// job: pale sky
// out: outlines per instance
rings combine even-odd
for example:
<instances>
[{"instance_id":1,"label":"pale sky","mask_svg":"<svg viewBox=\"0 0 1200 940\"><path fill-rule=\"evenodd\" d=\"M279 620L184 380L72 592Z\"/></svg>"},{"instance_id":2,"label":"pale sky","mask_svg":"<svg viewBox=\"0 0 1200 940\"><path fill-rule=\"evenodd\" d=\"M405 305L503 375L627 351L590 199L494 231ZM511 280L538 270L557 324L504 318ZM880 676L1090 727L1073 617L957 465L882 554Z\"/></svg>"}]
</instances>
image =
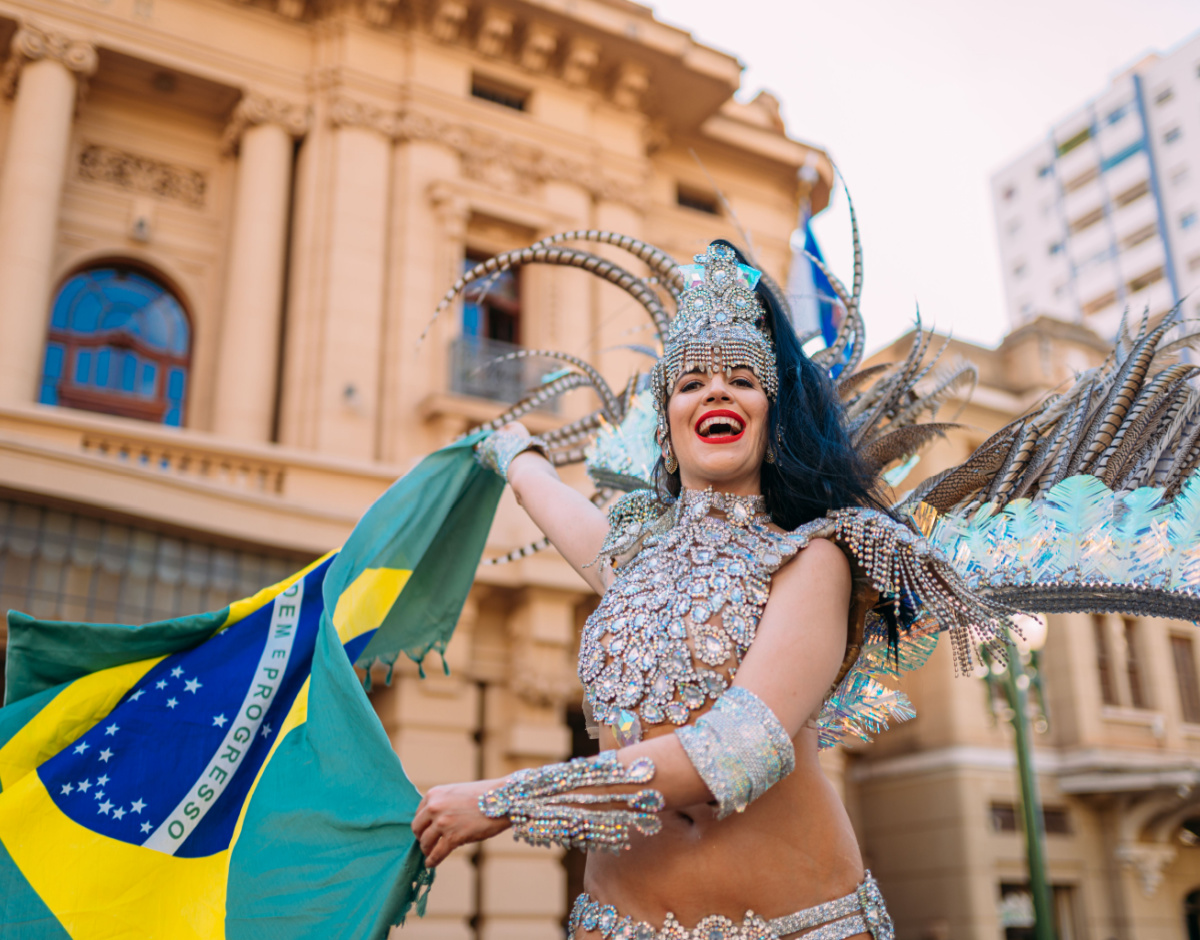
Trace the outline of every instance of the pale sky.
<instances>
[{"instance_id":1,"label":"pale sky","mask_svg":"<svg viewBox=\"0 0 1200 940\"><path fill-rule=\"evenodd\" d=\"M765 87L780 97L790 134L824 148L841 168L854 199L863 240L865 273L863 301L869 348L879 348L909 327L918 301L924 322L962 338L994 346L1008 329L990 197L992 173L1043 137L1055 121L1104 91L1111 77L1150 52L1170 50L1200 28L1200 4L1193 0L920 0L648 0L660 20L688 29L699 40L737 55L744 62L743 98ZM834 272L849 281L851 250L845 202L840 193L813 226Z\"/></svg>"}]
</instances>

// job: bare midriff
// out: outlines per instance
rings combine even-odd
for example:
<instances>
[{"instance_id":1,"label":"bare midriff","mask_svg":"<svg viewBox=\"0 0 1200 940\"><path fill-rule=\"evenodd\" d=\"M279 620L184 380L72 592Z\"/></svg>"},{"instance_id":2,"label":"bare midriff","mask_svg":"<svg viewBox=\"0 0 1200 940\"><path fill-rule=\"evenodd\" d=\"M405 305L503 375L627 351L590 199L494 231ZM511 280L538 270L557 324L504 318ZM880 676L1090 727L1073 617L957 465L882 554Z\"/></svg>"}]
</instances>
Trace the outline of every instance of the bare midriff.
<instances>
[{"instance_id":1,"label":"bare midriff","mask_svg":"<svg viewBox=\"0 0 1200 940\"><path fill-rule=\"evenodd\" d=\"M650 837L634 836L630 849L617 854L589 853L584 888L597 901L614 906L620 914L661 927L669 911L689 930L707 915L721 914L740 924L749 910L769 920L853 893L864 876L863 864L855 836L841 800L818 764L817 731L804 727L795 739L796 769L743 812L718 821L710 804L661 813L662 832ZM647 730L646 738L673 733L671 726L655 726ZM615 747L610 730L602 727L601 747ZM577 939L600 940L600 932L577 931Z\"/></svg>"}]
</instances>

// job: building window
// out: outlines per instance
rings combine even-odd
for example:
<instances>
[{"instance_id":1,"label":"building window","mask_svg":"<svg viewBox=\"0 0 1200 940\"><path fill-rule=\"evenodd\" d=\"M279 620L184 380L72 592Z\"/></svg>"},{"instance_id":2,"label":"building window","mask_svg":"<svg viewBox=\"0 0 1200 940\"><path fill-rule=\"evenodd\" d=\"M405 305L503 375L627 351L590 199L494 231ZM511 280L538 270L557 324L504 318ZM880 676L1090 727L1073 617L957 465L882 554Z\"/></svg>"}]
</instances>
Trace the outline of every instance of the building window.
<instances>
[{"instance_id":1,"label":"building window","mask_svg":"<svg viewBox=\"0 0 1200 940\"><path fill-rule=\"evenodd\" d=\"M1064 243L1061 241L1056 241L1048 246L1048 254L1052 256L1060 254L1064 251Z\"/></svg>"},{"instance_id":2,"label":"building window","mask_svg":"<svg viewBox=\"0 0 1200 940\"><path fill-rule=\"evenodd\" d=\"M1056 152L1060 158L1092 138L1094 131L1093 126L1088 126L1083 129L1057 146Z\"/></svg>"},{"instance_id":3,"label":"building window","mask_svg":"<svg viewBox=\"0 0 1200 940\"><path fill-rule=\"evenodd\" d=\"M116 265L103 265L74 274L59 290L52 309L39 397L39 402L180 426L184 417L190 358L191 334L189 320L178 298L165 285L145 272Z\"/></svg>"},{"instance_id":4,"label":"building window","mask_svg":"<svg viewBox=\"0 0 1200 940\"><path fill-rule=\"evenodd\" d=\"M1183 721L1190 723L1200 723L1200 683L1198 683L1193 642L1189 636L1172 635L1170 639L1173 659L1179 691Z\"/></svg>"},{"instance_id":5,"label":"building window","mask_svg":"<svg viewBox=\"0 0 1200 940\"><path fill-rule=\"evenodd\" d=\"M516 345L520 342L521 303L519 278L516 270L509 270L475 280L463 293L462 314L462 332L464 336L477 337ZM469 252L464 262L464 271L469 270L481 261L486 260L486 255Z\"/></svg>"},{"instance_id":6,"label":"building window","mask_svg":"<svg viewBox=\"0 0 1200 940\"><path fill-rule=\"evenodd\" d=\"M1138 626L1137 621L1125 617L1123 621L1123 633L1124 637L1126 669L1130 693L1130 703L1134 708L1145 709L1150 707L1142 672Z\"/></svg>"},{"instance_id":7,"label":"building window","mask_svg":"<svg viewBox=\"0 0 1200 940\"><path fill-rule=\"evenodd\" d=\"M1173 171L1170 176L1170 181L1173 186L1180 186L1187 182L1189 175L1188 167L1182 167Z\"/></svg>"},{"instance_id":8,"label":"building window","mask_svg":"<svg viewBox=\"0 0 1200 940\"><path fill-rule=\"evenodd\" d=\"M1053 174L1053 164L1046 164L1038 167L1037 174L1038 178L1045 178Z\"/></svg>"},{"instance_id":9,"label":"building window","mask_svg":"<svg viewBox=\"0 0 1200 940\"><path fill-rule=\"evenodd\" d=\"M1179 140L1182 135L1182 129L1178 127L1174 127L1165 132L1163 139L1165 144L1171 144Z\"/></svg>"},{"instance_id":10,"label":"building window","mask_svg":"<svg viewBox=\"0 0 1200 940\"><path fill-rule=\"evenodd\" d=\"M1180 227L1183 229L1189 229L1195 225L1197 220L1197 214L1193 209L1183 214L1180 218Z\"/></svg>"},{"instance_id":11,"label":"building window","mask_svg":"<svg viewBox=\"0 0 1200 940\"><path fill-rule=\"evenodd\" d=\"M1189 892L1184 899L1184 917L1187 940L1200 940L1200 889Z\"/></svg>"},{"instance_id":12,"label":"building window","mask_svg":"<svg viewBox=\"0 0 1200 940\"><path fill-rule=\"evenodd\" d=\"M1026 266L1023 262L1017 264L1013 269L1014 278L1023 278L1027 270Z\"/></svg>"},{"instance_id":13,"label":"building window","mask_svg":"<svg viewBox=\"0 0 1200 940\"><path fill-rule=\"evenodd\" d=\"M1106 618L1102 615L1092 615L1093 632L1096 655L1096 666L1099 682L1102 702L1106 705L1119 705L1112 669Z\"/></svg>"},{"instance_id":14,"label":"building window","mask_svg":"<svg viewBox=\"0 0 1200 940\"><path fill-rule=\"evenodd\" d=\"M1114 196L1114 204L1118 207L1123 207L1132 203L1145 196L1149 193L1149 186L1148 181L1142 181Z\"/></svg>"},{"instance_id":15,"label":"building window","mask_svg":"<svg viewBox=\"0 0 1200 940\"><path fill-rule=\"evenodd\" d=\"M1098 208L1071 222L1069 226L1071 234L1075 234L1084 230L1100 222L1104 216L1104 212L1102 208Z\"/></svg>"},{"instance_id":16,"label":"building window","mask_svg":"<svg viewBox=\"0 0 1200 940\"><path fill-rule=\"evenodd\" d=\"M1188 259L1187 265L1189 273L1194 273L1200 270L1200 255L1195 255Z\"/></svg>"},{"instance_id":17,"label":"building window","mask_svg":"<svg viewBox=\"0 0 1200 940\"><path fill-rule=\"evenodd\" d=\"M1156 224L1150 224L1128 235L1122 242L1122 247L1127 249L1142 243L1154 237L1159 233Z\"/></svg>"},{"instance_id":18,"label":"building window","mask_svg":"<svg viewBox=\"0 0 1200 940\"><path fill-rule=\"evenodd\" d=\"M1129 105L1125 104L1115 109L1108 114L1106 118L1106 124L1111 125L1116 124L1125 117L1129 109Z\"/></svg>"},{"instance_id":19,"label":"building window","mask_svg":"<svg viewBox=\"0 0 1200 940\"><path fill-rule=\"evenodd\" d=\"M1063 190L1068 193L1076 191L1099 177L1099 169L1092 167L1063 184Z\"/></svg>"},{"instance_id":20,"label":"building window","mask_svg":"<svg viewBox=\"0 0 1200 940\"><path fill-rule=\"evenodd\" d=\"M990 815L993 831L998 832L1017 832L1021 824L1019 813L1015 804L1004 802L993 802L990 806ZM1069 835L1071 831L1068 811L1061 807L1043 807L1042 812L1044 831L1049 835Z\"/></svg>"},{"instance_id":21,"label":"building window","mask_svg":"<svg viewBox=\"0 0 1200 940\"><path fill-rule=\"evenodd\" d=\"M1106 293L1082 305L1082 312L1086 315L1094 314L1108 307L1117 302L1117 294L1115 290Z\"/></svg>"},{"instance_id":22,"label":"building window","mask_svg":"<svg viewBox=\"0 0 1200 940\"><path fill-rule=\"evenodd\" d=\"M1164 269L1161 265L1140 276L1129 281L1127 286L1130 293L1136 293L1161 280L1164 276Z\"/></svg>"},{"instance_id":23,"label":"building window","mask_svg":"<svg viewBox=\"0 0 1200 940\"><path fill-rule=\"evenodd\" d=\"M1117 152L1105 158L1101 162L1100 169L1103 171L1108 171L1119 165L1144 149L1144 141L1140 139Z\"/></svg>"},{"instance_id":24,"label":"building window","mask_svg":"<svg viewBox=\"0 0 1200 940\"><path fill-rule=\"evenodd\" d=\"M1173 91L1171 88L1167 88L1157 93L1154 99L1156 104L1161 105L1170 101L1173 97Z\"/></svg>"},{"instance_id":25,"label":"building window","mask_svg":"<svg viewBox=\"0 0 1200 940\"><path fill-rule=\"evenodd\" d=\"M530 94L528 90L518 88L493 79L476 74L472 76L471 93L472 97L493 103L513 110L526 111Z\"/></svg>"},{"instance_id":26,"label":"building window","mask_svg":"<svg viewBox=\"0 0 1200 940\"><path fill-rule=\"evenodd\" d=\"M718 201L716 196L703 191L682 185L677 186L676 201L678 206L713 215L719 215Z\"/></svg>"}]
</instances>

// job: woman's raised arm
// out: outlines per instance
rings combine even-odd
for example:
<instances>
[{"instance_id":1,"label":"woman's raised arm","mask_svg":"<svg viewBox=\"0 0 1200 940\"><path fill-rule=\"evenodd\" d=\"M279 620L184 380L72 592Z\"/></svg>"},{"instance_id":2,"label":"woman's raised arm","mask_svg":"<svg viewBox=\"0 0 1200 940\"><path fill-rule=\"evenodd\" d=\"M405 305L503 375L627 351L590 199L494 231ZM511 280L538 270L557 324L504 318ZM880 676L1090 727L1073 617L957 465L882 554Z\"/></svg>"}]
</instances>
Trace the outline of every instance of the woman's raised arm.
<instances>
[{"instance_id":1,"label":"woman's raised arm","mask_svg":"<svg viewBox=\"0 0 1200 940\"><path fill-rule=\"evenodd\" d=\"M611 577L604 572L600 565L590 565L601 549L608 531L606 515L586 497L560 479L555 468L544 456L533 450L525 450L512 459L507 468L507 478L519 503L538 527L568 562L598 594L603 594ZM507 425L495 433L528 436L528 432L522 424Z\"/></svg>"}]
</instances>

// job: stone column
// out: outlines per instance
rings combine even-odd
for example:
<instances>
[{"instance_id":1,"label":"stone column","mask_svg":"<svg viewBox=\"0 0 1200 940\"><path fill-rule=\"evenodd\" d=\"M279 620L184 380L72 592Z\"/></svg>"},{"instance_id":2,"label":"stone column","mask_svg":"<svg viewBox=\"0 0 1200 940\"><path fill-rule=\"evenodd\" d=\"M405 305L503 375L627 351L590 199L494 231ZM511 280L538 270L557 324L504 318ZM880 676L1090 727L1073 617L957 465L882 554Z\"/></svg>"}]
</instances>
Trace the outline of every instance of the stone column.
<instances>
[{"instance_id":1,"label":"stone column","mask_svg":"<svg viewBox=\"0 0 1200 940\"><path fill-rule=\"evenodd\" d=\"M275 403L294 139L305 134L308 122L307 109L288 102L253 94L243 97L226 132L226 147L240 153L231 228L213 424L214 431L245 441L268 441L271 436Z\"/></svg>"},{"instance_id":2,"label":"stone column","mask_svg":"<svg viewBox=\"0 0 1200 940\"><path fill-rule=\"evenodd\" d=\"M40 374L52 286L53 263L61 193L67 166L72 121L79 83L95 72L98 57L93 45L25 24L16 33L2 80L7 93L15 97L0 188L0 307L4 320L4 339L0 346L0 403L24 403L34 400Z\"/></svg>"}]
</instances>

